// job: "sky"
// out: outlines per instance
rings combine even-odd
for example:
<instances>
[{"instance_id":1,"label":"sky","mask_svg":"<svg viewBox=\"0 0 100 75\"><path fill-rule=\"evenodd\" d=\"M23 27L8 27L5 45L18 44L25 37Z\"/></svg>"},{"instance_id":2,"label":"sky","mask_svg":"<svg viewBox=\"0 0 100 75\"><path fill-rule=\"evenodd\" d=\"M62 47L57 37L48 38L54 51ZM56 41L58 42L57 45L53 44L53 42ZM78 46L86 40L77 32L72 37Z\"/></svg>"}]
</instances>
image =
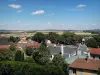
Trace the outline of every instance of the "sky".
<instances>
[{"instance_id":1,"label":"sky","mask_svg":"<svg viewBox=\"0 0 100 75\"><path fill-rule=\"evenodd\" d=\"M96 29L100 29L100 0L0 0L0 29L15 30L43 30L47 29L66 30L79 30Z\"/></svg>"}]
</instances>

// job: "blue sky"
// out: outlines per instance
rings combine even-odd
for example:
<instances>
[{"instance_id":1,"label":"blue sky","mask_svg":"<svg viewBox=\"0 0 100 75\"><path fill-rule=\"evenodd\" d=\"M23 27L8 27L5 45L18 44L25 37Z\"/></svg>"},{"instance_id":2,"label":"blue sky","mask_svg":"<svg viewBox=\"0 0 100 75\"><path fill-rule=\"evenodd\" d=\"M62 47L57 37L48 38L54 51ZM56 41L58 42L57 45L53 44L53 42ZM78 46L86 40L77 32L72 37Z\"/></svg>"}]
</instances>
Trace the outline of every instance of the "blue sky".
<instances>
[{"instance_id":1,"label":"blue sky","mask_svg":"<svg viewBox=\"0 0 100 75\"><path fill-rule=\"evenodd\" d=\"M39 30L46 29L74 29L72 30L81 29L79 30L88 29L100 29L100 0L0 0L0 29L4 29L21 30L36 30L41 29Z\"/></svg>"}]
</instances>

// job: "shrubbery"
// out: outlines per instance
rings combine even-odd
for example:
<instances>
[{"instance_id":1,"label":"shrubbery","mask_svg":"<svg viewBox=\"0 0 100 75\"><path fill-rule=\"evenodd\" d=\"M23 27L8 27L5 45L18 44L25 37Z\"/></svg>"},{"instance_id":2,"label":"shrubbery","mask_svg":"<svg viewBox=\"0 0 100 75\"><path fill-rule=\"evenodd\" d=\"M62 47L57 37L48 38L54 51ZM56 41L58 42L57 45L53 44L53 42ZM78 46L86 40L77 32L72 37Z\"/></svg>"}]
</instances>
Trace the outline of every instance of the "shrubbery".
<instances>
[{"instance_id":1,"label":"shrubbery","mask_svg":"<svg viewBox=\"0 0 100 75\"><path fill-rule=\"evenodd\" d=\"M12 60L13 56L11 51L7 49L3 50L0 50L0 61L11 60Z\"/></svg>"},{"instance_id":2,"label":"shrubbery","mask_svg":"<svg viewBox=\"0 0 100 75\"><path fill-rule=\"evenodd\" d=\"M22 62L8 61L2 62L4 61L0 62L0 75L64 75L64 73L62 69L60 68L62 67L52 65L44 66L39 65L35 63L30 63Z\"/></svg>"},{"instance_id":3,"label":"shrubbery","mask_svg":"<svg viewBox=\"0 0 100 75\"><path fill-rule=\"evenodd\" d=\"M35 61L39 64L43 65L47 65L49 63L50 59L50 53L47 47L43 45L39 45L41 46L34 52L32 56Z\"/></svg>"},{"instance_id":4,"label":"shrubbery","mask_svg":"<svg viewBox=\"0 0 100 75\"><path fill-rule=\"evenodd\" d=\"M30 57L26 57L24 61L26 62L33 63L35 62L33 58L29 56Z\"/></svg>"},{"instance_id":5,"label":"shrubbery","mask_svg":"<svg viewBox=\"0 0 100 75\"><path fill-rule=\"evenodd\" d=\"M15 56L15 61L24 61L24 54L21 50L17 50Z\"/></svg>"},{"instance_id":6,"label":"shrubbery","mask_svg":"<svg viewBox=\"0 0 100 75\"><path fill-rule=\"evenodd\" d=\"M31 47L26 47L26 51L25 49L27 55L30 56L32 55L34 49Z\"/></svg>"}]
</instances>

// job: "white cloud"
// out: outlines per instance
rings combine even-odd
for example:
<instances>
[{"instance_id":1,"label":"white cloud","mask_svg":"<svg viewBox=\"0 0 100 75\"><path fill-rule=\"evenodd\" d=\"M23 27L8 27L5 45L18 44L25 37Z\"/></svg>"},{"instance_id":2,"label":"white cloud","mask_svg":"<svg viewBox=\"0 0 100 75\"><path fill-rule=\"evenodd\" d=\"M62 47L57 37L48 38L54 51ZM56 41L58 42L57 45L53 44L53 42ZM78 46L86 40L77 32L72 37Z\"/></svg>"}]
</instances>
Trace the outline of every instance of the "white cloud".
<instances>
[{"instance_id":1,"label":"white cloud","mask_svg":"<svg viewBox=\"0 0 100 75\"><path fill-rule=\"evenodd\" d=\"M24 11L21 10L16 11L19 12L19 13Z\"/></svg>"},{"instance_id":2,"label":"white cloud","mask_svg":"<svg viewBox=\"0 0 100 75\"><path fill-rule=\"evenodd\" d=\"M32 15L37 15L46 13L43 11L45 10L38 10L34 12L32 12Z\"/></svg>"},{"instance_id":3,"label":"white cloud","mask_svg":"<svg viewBox=\"0 0 100 75\"><path fill-rule=\"evenodd\" d=\"M48 24L51 24L51 22L48 22Z\"/></svg>"},{"instance_id":4,"label":"white cloud","mask_svg":"<svg viewBox=\"0 0 100 75\"><path fill-rule=\"evenodd\" d=\"M7 6L9 6L9 7L17 9L23 7L21 5L11 4Z\"/></svg>"},{"instance_id":5,"label":"white cloud","mask_svg":"<svg viewBox=\"0 0 100 75\"><path fill-rule=\"evenodd\" d=\"M87 6L83 4L82 4L80 4L75 7L77 8L82 8Z\"/></svg>"},{"instance_id":6,"label":"white cloud","mask_svg":"<svg viewBox=\"0 0 100 75\"><path fill-rule=\"evenodd\" d=\"M48 14L48 16L52 16L56 14L52 13L50 14Z\"/></svg>"},{"instance_id":7,"label":"white cloud","mask_svg":"<svg viewBox=\"0 0 100 75\"><path fill-rule=\"evenodd\" d=\"M16 22L20 23L22 21L19 20Z\"/></svg>"}]
</instances>

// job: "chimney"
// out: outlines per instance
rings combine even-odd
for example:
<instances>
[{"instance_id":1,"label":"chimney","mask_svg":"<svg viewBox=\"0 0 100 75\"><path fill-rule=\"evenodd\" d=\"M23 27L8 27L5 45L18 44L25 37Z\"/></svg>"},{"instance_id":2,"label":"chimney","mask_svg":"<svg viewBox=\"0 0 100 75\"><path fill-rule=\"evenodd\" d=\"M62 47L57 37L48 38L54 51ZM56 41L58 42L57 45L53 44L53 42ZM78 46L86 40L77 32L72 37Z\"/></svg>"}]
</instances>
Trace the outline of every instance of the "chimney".
<instances>
[{"instance_id":1,"label":"chimney","mask_svg":"<svg viewBox=\"0 0 100 75\"><path fill-rule=\"evenodd\" d=\"M88 56L86 56L85 60L88 62Z\"/></svg>"},{"instance_id":2,"label":"chimney","mask_svg":"<svg viewBox=\"0 0 100 75\"><path fill-rule=\"evenodd\" d=\"M64 51L64 47L62 43L61 48L61 53L63 57Z\"/></svg>"}]
</instances>

